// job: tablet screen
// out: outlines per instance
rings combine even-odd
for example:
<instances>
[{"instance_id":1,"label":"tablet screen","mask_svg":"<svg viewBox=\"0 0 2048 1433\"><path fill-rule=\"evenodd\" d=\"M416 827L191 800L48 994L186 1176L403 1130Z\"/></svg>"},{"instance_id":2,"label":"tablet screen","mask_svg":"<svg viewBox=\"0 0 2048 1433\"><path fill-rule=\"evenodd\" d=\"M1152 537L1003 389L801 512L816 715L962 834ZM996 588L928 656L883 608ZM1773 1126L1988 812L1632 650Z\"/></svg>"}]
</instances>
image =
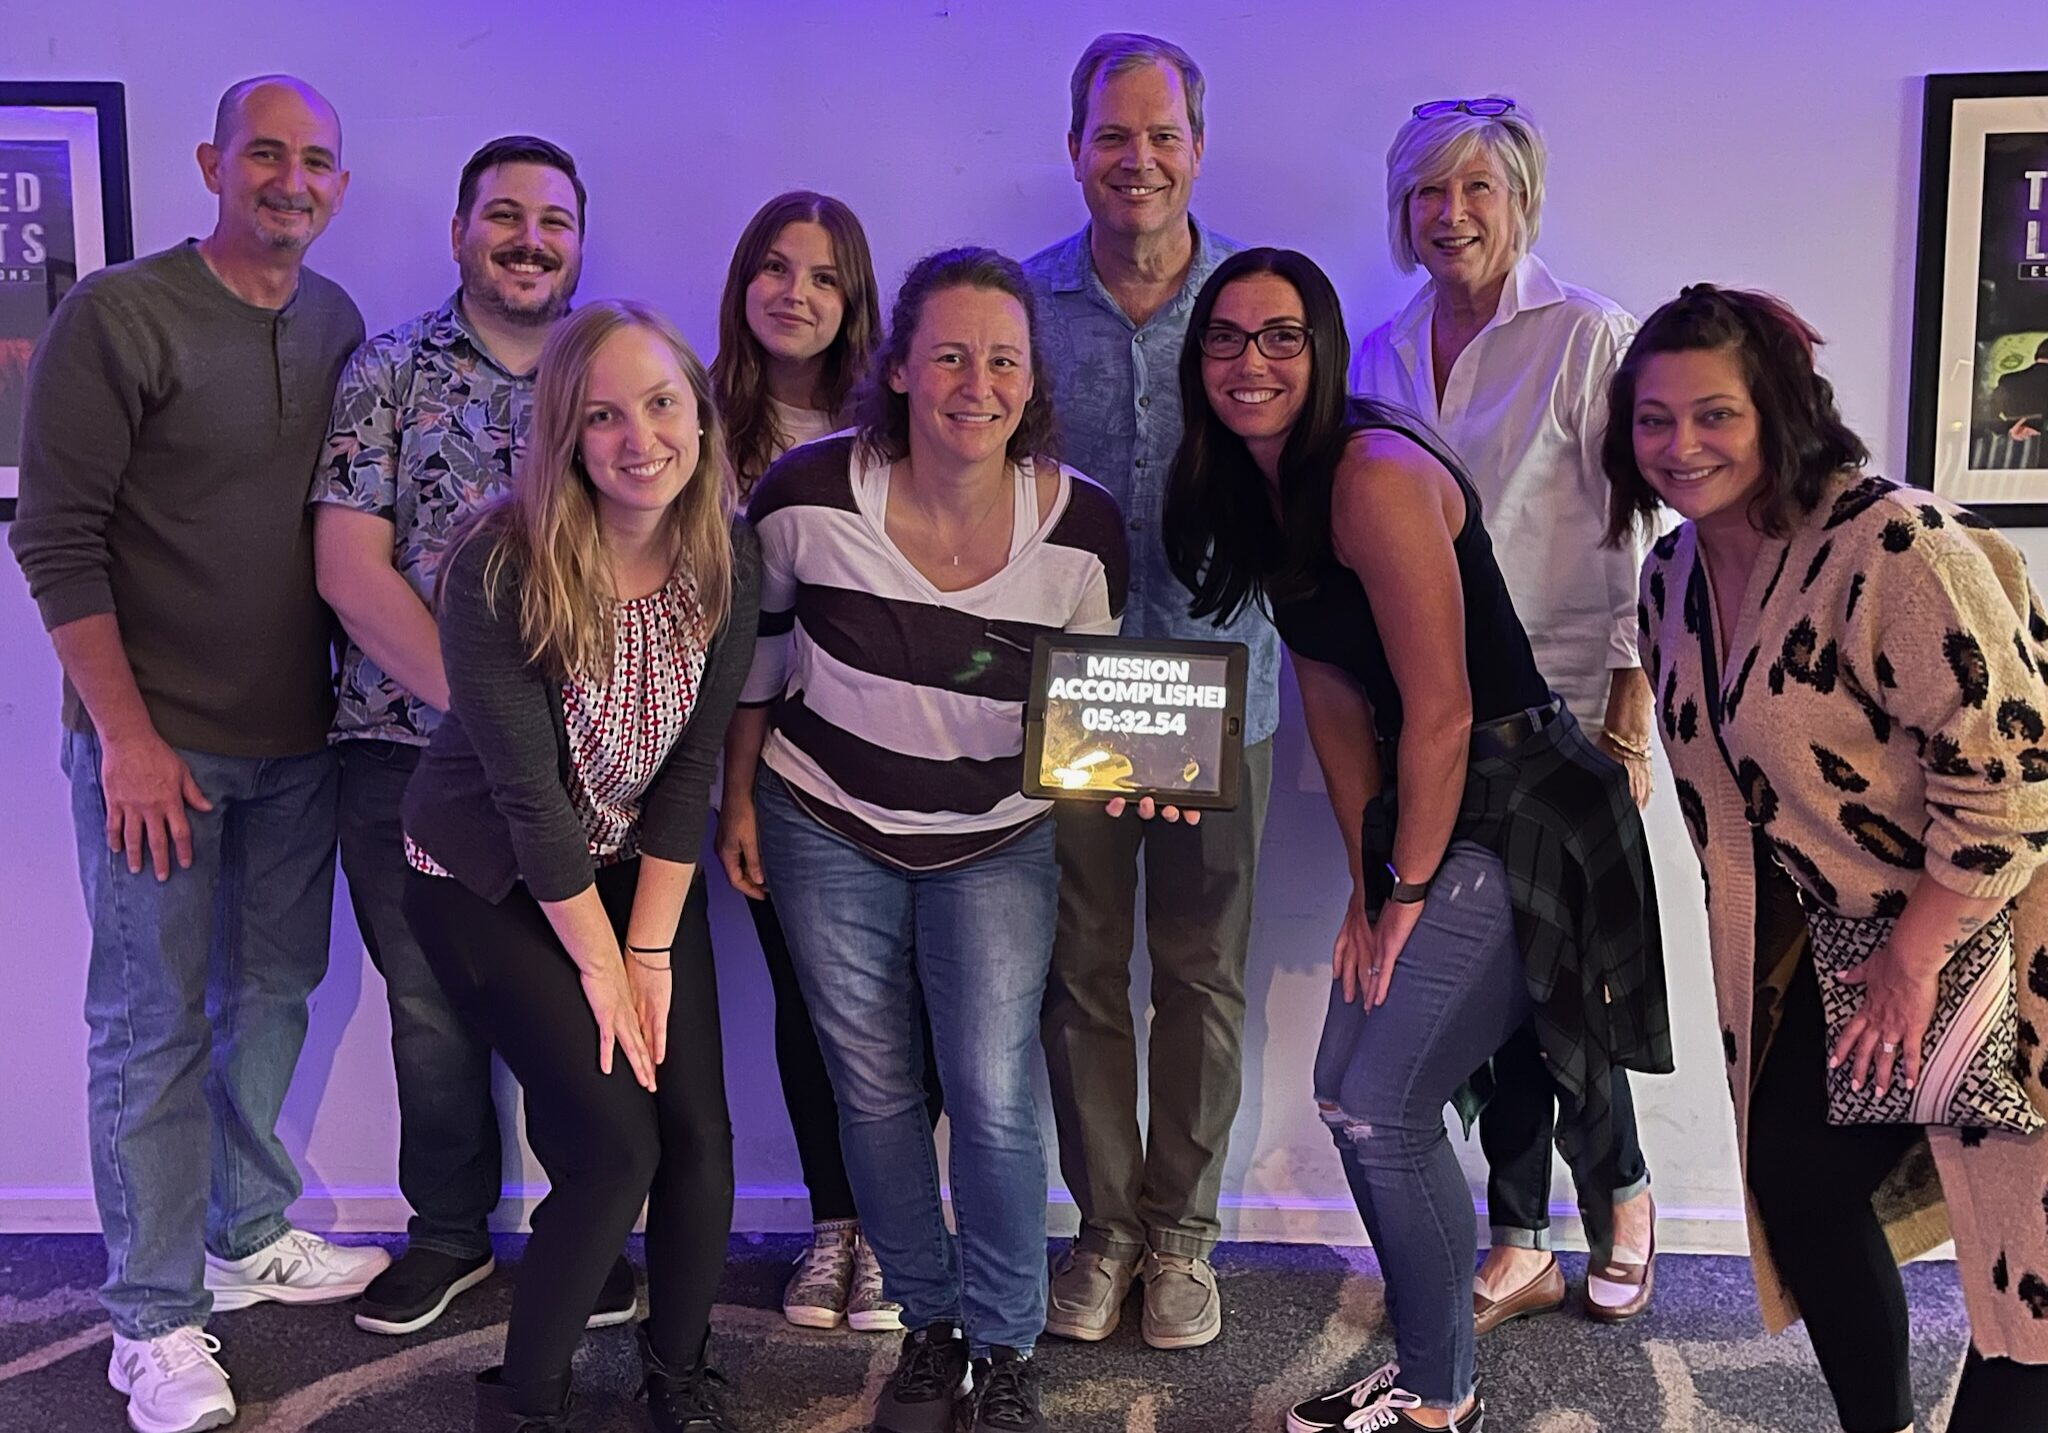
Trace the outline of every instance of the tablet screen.
<instances>
[{"instance_id":1,"label":"tablet screen","mask_svg":"<svg viewBox=\"0 0 2048 1433\"><path fill-rule=\"evenodd\" d=\"M1234 805L1241 750L1245 649L1239 644L1088 638L1040 639L1027 714L1026 787L1028 794L1098 800L1147 794L1193 807Z\"/></svg>"}]
</instances>

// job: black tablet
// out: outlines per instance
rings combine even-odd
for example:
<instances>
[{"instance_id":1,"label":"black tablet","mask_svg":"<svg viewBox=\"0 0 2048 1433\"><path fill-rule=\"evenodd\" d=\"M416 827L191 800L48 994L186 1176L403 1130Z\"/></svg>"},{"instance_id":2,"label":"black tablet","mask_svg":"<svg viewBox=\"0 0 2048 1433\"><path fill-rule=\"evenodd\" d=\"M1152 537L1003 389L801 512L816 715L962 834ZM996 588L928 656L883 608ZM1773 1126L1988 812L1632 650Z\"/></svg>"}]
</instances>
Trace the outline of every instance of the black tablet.
<instances>
[{"instance_id":1,"label":"black tablet","mask_svg":"<svg viewBox=\"0 0 2048 1433\"><path fill-rule=\"evenodd\" d=\"M1059 636L1037 638L1025 715L1024 793L1030 796L1098 801L1147 796L1182 808L1231 809L1238 802L1248 652L1243 644L1112 637Z\"/></svg>"}]
</instances>

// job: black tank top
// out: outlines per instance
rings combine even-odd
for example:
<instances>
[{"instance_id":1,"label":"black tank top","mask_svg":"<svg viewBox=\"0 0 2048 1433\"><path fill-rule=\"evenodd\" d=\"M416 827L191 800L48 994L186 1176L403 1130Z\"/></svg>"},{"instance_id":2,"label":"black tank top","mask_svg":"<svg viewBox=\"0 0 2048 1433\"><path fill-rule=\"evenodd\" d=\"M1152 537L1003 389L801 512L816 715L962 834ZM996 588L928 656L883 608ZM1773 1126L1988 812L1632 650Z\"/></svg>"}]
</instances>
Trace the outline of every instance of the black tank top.
<instances>
[{"instance_id":1,"label":"black tank top","mask_svg":"<svg viewBox=\"0 0 2048 1433\"><path fill-rule=\"evenodd\" d=\"M1442 460L1459 485L1465 504L1465 520L1453 543L1463 596L1466 665L1475 723L1483 723L1549 702L1550 693L1510 599L1481 519L1479 497L1455 462L1447 458L1438 442L1407 427L1381 422L1361 426L1400 433ZM1280 636L1293 653L1343 669L1361 684L1372 706L1378 737L1390 743L1400 736L1403 707L1368 598L1356 575L1330 554L1317 572L1314 595L1274 607L1273 619Z\"/></svg>"}]
</instances>

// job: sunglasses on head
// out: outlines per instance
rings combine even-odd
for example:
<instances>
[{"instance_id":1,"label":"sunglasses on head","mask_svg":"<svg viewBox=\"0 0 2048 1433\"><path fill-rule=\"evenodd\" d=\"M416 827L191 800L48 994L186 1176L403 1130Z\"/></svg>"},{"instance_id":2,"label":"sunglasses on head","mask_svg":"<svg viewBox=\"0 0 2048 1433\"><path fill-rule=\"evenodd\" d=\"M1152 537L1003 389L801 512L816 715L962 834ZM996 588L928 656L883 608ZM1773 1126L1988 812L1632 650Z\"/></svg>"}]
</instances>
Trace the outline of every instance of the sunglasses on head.
<instances>
[{"instance_id":1,"label":"sunglasses on head","mask_svg":"<svg viewBox=\"0 0 2048 1433\"><path fill-rule=\"evenodd\" d=\"M1460 113L1489 118L1506 114L1516 109L1516 102L1509 98L1493 96L1473 99L1446 99L1427 102L1414 106L1412 112L1415 118L1426 119Z\"/></svg>"}]
</instances>

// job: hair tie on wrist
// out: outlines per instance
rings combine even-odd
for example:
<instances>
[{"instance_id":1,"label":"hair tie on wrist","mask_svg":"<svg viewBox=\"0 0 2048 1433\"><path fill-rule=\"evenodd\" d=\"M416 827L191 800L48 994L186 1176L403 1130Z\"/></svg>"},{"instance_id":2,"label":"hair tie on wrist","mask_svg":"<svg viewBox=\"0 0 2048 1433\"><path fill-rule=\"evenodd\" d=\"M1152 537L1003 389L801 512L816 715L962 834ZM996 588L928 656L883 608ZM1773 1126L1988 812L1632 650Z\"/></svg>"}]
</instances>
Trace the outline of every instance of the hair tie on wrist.
<instances>
[{"instance_id":1,"label":"hair tie on wrist","mask_svg":"<svg viewBox=\"0 0 2048 1433\"><path fill-rule=\"evenodd\" d=\"M626 947L628 951L635 953L656 954L667 954L672 953L673 944L659 946L637 945L629 943Z\"/></svg>"}]
</instances>

